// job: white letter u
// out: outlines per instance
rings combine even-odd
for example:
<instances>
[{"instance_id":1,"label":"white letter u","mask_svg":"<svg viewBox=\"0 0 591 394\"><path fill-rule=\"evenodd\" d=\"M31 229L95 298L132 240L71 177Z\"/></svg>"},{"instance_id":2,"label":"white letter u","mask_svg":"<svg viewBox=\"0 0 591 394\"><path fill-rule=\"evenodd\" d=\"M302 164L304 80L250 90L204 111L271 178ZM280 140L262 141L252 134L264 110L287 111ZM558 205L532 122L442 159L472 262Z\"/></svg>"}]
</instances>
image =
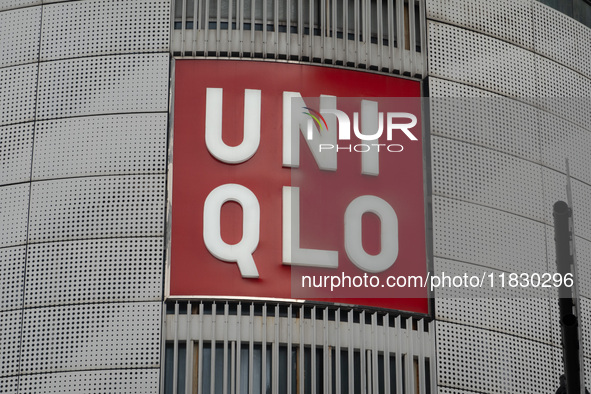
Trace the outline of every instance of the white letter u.
<instances>
[{"instance_id":1,"label":"white letter u","mask_svg":"<svg viewBox=\"0 0 591 394\"><path fill-rule=\"evenodd\" d=\"M208 150L215 158L223 162L233 164L241 163L247 161L254 155L258 148L260 141L261 96L261 91L257 90L245 89L244 110L244 130L243 141L237 146L229 146L224 143L222 139L222 113L223 89L219 88L207 88L206 99L205 138Z\"/></svg>"}]
</instances>

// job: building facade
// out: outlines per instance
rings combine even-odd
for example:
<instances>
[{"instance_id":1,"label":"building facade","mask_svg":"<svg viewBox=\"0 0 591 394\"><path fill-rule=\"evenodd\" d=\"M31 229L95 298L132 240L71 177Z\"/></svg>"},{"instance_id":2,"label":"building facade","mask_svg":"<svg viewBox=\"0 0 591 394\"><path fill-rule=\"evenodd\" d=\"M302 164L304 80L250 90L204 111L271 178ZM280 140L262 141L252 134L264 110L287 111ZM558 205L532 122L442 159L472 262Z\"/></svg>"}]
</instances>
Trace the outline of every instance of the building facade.
<instances>
[{"instance_id":1,"label":"building facade","mask_svg":"<svg viewBox=\"0 0 591 394\"><path fill-rule=\"evenodd\" d=\"M429 0L423 1L327 0L245 1L220 0L6 0L0 3L0 299L1 393L107 392L136 393L209 392L294 392L554 393L562 370L557 304L551 288L501 289L436 288L428 315L351 305L259 298L169 297L168 276L173 157L175 64L184 61L281 63L344 70L421 82L422 96L430 98L422 119L428 145L426 197L431 238L427 238L431 273L555 273L552 204L566 198L567 158L571 179L579 281L582 339L586 377L589 383L591 348L591 267L591 121L591 30L585 1L573 1L570 9L556 9L535 0Z\"/></svg>"}]
</instances>

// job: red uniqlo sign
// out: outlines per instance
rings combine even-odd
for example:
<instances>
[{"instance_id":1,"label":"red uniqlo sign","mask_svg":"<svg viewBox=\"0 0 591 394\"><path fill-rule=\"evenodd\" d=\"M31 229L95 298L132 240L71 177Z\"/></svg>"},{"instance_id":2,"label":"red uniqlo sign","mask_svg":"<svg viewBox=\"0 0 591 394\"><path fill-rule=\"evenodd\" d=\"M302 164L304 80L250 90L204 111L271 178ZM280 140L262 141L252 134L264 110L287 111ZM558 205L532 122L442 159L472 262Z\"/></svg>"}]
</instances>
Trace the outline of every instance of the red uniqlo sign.
<instances>
[{"instance_id":1,"label":"red uniqlo sign","mask_svg":"<svg viewBox=\"0 0 591 394\"><path fill-rule=\"evenodd\" d=\"M418 82L389 76L317 66L246 61L200 60L178 60L175 69L171 252L170 250L170 296L209 296L294 298L366 305L428 314L428 290L416 282L427 275L423 178L423 153L420 108L420 86Z\"/></svg>"}]
</instances>

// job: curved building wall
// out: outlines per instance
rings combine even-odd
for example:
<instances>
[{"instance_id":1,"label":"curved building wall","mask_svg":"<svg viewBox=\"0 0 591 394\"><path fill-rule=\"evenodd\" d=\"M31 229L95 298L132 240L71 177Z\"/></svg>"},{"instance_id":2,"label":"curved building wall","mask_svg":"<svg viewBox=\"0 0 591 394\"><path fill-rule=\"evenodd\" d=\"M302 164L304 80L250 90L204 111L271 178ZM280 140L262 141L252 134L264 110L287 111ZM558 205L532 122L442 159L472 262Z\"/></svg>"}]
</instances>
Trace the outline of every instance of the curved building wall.
<instances>
[{"instance_id":1,"label":"curved building wall","mask_svg":"<svg viewBox=\"0 0 591 394\"><path fill-rule=\"evenodd\" d=\"M589 126L591 79L590 61L591 29L536 1L475 1L427 0L429 93L432 98L431 126L435 272L555 272L554 239L552 204L558 200L566 200L566 158L570 161L576 241L579 267L583 339L587 379L589 383L589 338L591 295L588 283L591 246L591 220L589 206L591 195L591 130ZM437 322L438 383L442 393L551 392L557 388L562 366L557 301L553 292L524 289L503 293L483 289L480 295L449 289L436 291L435 311Z\"/></svg>"},{"instance_id":2,"label":"curved building wall","mask_svg":"<svg viewBox=\"0 0 591 394\"><path fill-rule=\"evenodd\" d=\"M170 1L88 1L3 1L0 7L0 207L1 336L0 392L60 392L74 389L81 392L158 392L163 269L166 145L168 122L169 37Z\"/></svg>"},{"instance_id":3,"label":"curved building wall","mask_svg":"<svg viewBox=\"0 0 591 394\"><path fill-rule=\"evenodd\" d=\"M340 44L338 54L298 33L288 37L211 30L205 34L171 30L182 42L184 51L169 47L173 4L168 0L123 1L107 0L55 1L13 0L0 3L0 268L1 277L0 386L2 392L62 392L74 387L83 392L160 392L167 143L169 103L169 51L191 56L221 57L247 34L251 42L237 49L238 57L257 57L258 52L304 62L315 60L314 52L333 65L370 68L372 63L382 71L425 75L424 51L410 55L358 43ZM432 158L435 271L464 273L491 270L498 272L554 272L551 204L566 197L564 158L570 159L579 261L591 259L591 140L589 100L548 100L544 98L588 98L591 86L591 29L535 1L426 0L426 17ZM513 300L469 297L461 292L436 291L437 367L439 393L553 392L562 368L556 303L548 294L516 292ZM584 280L591 277L589 265L580 264L583 340L589 380L591 286ZM453 100L448 97L472 97L480 100ZM220 37L223 46L208 50Z\"/></svg>"}]
</instances>

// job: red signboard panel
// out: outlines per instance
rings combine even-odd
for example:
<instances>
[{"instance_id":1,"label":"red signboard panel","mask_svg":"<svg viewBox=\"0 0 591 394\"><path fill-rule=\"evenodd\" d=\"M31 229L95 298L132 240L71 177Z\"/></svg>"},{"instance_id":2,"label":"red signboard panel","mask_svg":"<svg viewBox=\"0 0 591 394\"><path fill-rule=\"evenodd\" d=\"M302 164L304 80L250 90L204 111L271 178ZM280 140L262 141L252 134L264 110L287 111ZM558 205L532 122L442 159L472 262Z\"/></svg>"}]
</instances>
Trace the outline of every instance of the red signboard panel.
<instances>
[{"instance_id":1,"label":"red signboard panel","mask_svg":"<svg viewBox=\"0 0 591 394\"><path fill-rule=\"evenodd\" d=\"M374 306L428 314L428 293L425 287L416 286L398 287L384 286L388 277L427 276L426 263L422 141L420 111L420 86L418 82L389 76L317 66L247 61L195 60L178 60L175 66L171 248L169 280L171 296L209 296L295 298ZM372 100L384 114L384 133L377 142L384 143L379 155L379 174L362 174L361 153L365 142L352 132L350 140L338 140L338 165L332 170L320 170L306 141L305 132L299 133L299 167L285 165L286 91L300 93L321 136L326 125L341 125L334 116L322 111L318 98L322 95L336 97L336 107L353 120L358 98ZM397 248L395 262L385 269L369 272L352 261L353 248L347 244L345 231L356 227L344 219L354 200L362 196L377 196L385 209L392 207L397 221ZM204 239L204 232L211 231L211 211L204 227L207 197L224 185L242 185L258 204L258 234L244 223L251 224L254 208L231 201L224 202L218 215L220 239L228 245L234 245L247 238L257 239L252 254L256 274L248 273L234 261L225 261ZM285 189L288 185L299 189L299 244L293 247L338 252L338 267L324 268L284 264ZM230 148L254 139L246 136L245 121L260 135L257 148L233 163L219 159L206 144L206 128L214 130L221 120L221 141ZM363 248L367 255L377 255L390 245L390 239L380 238L386 219L378 214L363 214L360 226ZM330 277L361 277L365 274L378 277L380 286L342 287L329 289L325 286L302 288L302 276L312 276L316 279ZM389 139L385 130L394 120L385 117L395 117L405 113L415 114L417 121L408 134L395 129ZM221 101L221 110L209 112L207 108ZM336 150L326 144L321 150ZM307 112L294 107L293 113Z\"/></svg>"}]
</instances>

